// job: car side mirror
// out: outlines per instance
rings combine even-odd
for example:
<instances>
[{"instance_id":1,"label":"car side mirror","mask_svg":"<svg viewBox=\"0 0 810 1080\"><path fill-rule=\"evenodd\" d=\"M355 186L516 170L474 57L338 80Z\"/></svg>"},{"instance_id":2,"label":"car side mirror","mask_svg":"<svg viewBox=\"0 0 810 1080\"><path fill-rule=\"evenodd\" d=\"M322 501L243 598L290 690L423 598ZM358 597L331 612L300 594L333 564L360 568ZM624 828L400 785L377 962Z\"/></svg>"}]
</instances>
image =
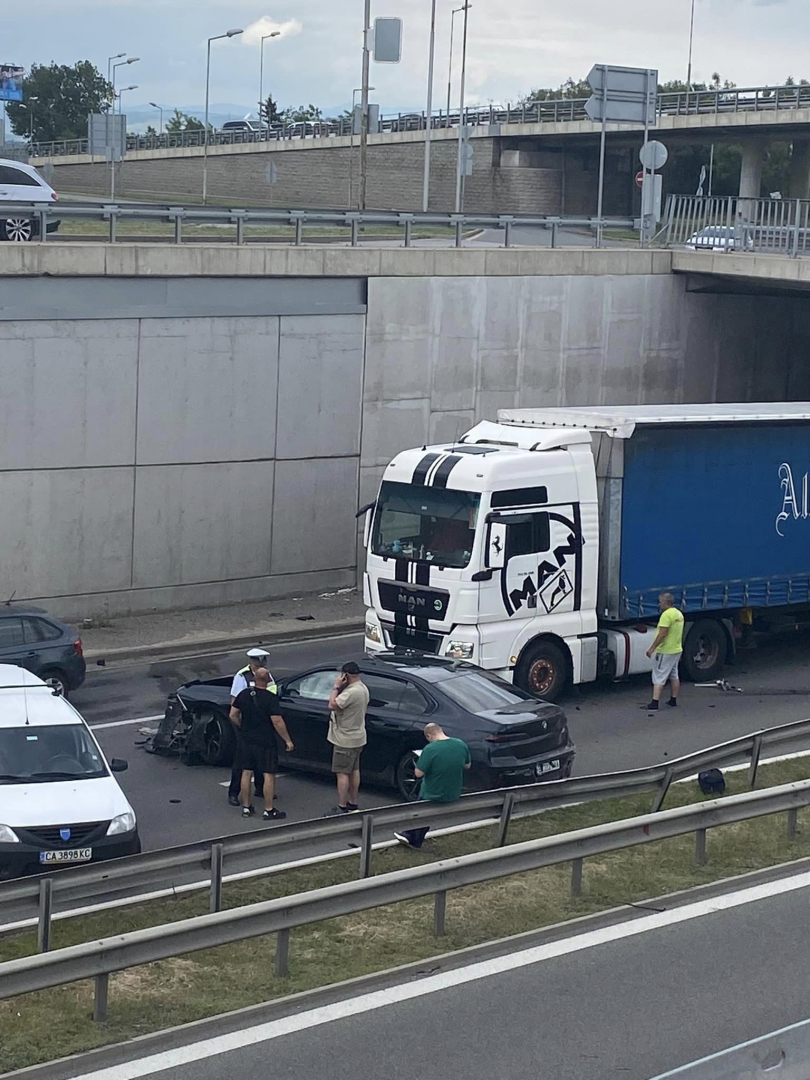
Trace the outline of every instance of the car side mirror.
<instances>
[{"instance_id":1,"label":"car side mirror","mask_svg":"<svg viewBox=\"0 0 810 1080\"><path fill-rule=\"evenodd\" d=\"M121 773L127 771L128 767L128 760L113 758L110 762L110 768L113 773Z\"/></svg>"}]
</instances>

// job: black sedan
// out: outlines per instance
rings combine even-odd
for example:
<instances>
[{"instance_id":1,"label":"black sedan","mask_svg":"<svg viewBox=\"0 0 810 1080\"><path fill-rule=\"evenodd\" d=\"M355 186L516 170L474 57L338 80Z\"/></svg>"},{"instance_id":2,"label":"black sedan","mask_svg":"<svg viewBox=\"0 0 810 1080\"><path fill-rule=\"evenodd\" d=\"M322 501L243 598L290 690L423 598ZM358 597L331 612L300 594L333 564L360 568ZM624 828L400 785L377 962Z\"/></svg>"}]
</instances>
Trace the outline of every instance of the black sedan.
<instances>
[{"instance_id":1,"label":"black sedan","mask_svg":"<svg viewBox=\"0 0 810 1080\"><path fill-rule=\"evenodd\" d=\"M418 796L414 751L425 747L424 726L431 721L439 722L448 735L463 739L470 747L472 762L468 786L480 789L565 777L571 774L575 749L569 735L565 714L559 706L536 698L492 674L469 664L424 656L402 656L391 653L359 661L361 676L370 693L367 721L368 743L361 758L364 779L394 788L405 800ZM231 764L235 738L229 718L231 678L189 682L169 697L165 716L148 749L158 753L184 753L188 759L215 765ZM328 698L338 674L338 665L323 665L279 682L280 706L296 750L283 756L284 768L326 773L331 772L331 748L327 740L329 715Z\"/></svg>"}]
</instances>

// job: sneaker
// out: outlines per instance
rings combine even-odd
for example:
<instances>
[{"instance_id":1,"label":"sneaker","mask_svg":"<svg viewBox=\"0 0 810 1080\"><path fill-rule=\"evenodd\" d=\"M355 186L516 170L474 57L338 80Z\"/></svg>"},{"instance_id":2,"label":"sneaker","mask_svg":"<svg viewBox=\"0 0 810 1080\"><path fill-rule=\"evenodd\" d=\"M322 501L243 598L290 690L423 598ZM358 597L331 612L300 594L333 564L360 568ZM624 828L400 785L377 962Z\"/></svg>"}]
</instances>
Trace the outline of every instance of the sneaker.
<instances>
[{"instance_id":1,"label":"sneaker","mask_svg":"<svg viewBox=\"0 0 810 1080\"><path fill-rule=\"evenodd\" d=\"M254 807L252 805L242 808L242 817L247 818L252 817L255 811Z\"/></svg>"},{"instance_id":2,"label":"sneaker","mask_svg":"<svg viewBox=\"0 0 810 1080\"><path fill-rule=\"evenodd\" d=\"M359 811L359 805L347 802L346 809L350 812L355 812Z\"/></svg>"},{"instance_id":3,"label":"sneaker","mask_svg":"<svg viewBox=\"0 0 810 1080\"><path fill-rule=\"evenodd\" d=\"M654 712L658 711L659 707L659 702L654 700L648 703L647 705L642 707L648 712Z\"/></svg>"},{"instance_id":4,"label":"sneaker","mask_svg":"<svg viewBox=\"0 0 810 1080\"><path fill-rule=\"evenodd\" d=\"M343 807L338 805L333 807L327 812L325 816L341 816L349 813L348 806Z\"/></svg>"},{"instance_id":5,"label":"sneaker","mask_svg":"<svg viewBox=\"0 0 810 1080\"><path fill-rule=\"evenodd\" d=\"M286 819L287 815L286 812L278 810L277 808L272 808L263 810L262 819L265 821Z\"/></svg>"},{"instance_id":6,"label":"sneaker","mask_svg":"<svg viewBox=\"0 0 810 1080\"><path fill-rule=\"evenodd\" d=\"M394 835L396 839L400 844L413 850L419 850L403 833L395 832Z\"/></svg>"},{"instance_id":7,"label":"sneaker","mask_svg":"<svg viewBox=\"0 0 810 1080\"><path fill-rule=\"evenodd\" d=\"M670 698L667 702L668 707L672 708L677 707L678 701L677 703L677 698Z\"/></svg>"},{"instance_id":8,"label":"sneaker","mask_svg":"<svg viewBox=\"0 0 810 1080\"><path fill-rule=\"evenodd\" d=\"M232 795L229 794L228 798L228 802L230 806L236 807L240 806L240 802L238 796Z\"/></svg>"}]
</instances>

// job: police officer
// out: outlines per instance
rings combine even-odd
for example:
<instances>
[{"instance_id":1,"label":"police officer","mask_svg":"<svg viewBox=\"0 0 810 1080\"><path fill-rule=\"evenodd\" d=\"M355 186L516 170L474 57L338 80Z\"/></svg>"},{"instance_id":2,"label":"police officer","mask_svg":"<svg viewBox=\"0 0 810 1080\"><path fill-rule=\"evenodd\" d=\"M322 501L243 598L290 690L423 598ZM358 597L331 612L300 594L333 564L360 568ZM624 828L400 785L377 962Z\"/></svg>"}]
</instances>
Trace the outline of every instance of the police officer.
<instances>
[{"instance_id":1,"label":"police officer","mask_svg":"<svg viewBox=\"0 0 810 1080\"><path fill-rule=\"evenodd\" d=\"M255 671L264 668L269 669L269 656L265 649L253 648L247 651L248 664L239 670L234 677L231 687L230 696L231 706L241 691L255 685ZM237 768L235 761L228 790L228 801L231 806L240 806L239 798L241 779L241 770ZM257 796L261 797L263 790L263 775L258 773L253 776ZM272 694L277 692L275 681L271 674L271 681L267 688Z\"/></svg>"}]
</instances>

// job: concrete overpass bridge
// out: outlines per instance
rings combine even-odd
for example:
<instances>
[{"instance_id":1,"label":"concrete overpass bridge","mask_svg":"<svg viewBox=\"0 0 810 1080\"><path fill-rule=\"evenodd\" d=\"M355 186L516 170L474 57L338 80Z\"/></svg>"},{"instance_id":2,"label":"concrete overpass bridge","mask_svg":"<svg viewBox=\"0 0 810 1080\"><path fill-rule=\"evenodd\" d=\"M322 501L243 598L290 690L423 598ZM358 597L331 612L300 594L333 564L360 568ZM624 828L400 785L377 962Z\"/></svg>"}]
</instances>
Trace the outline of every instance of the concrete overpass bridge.
<instances>
[{"instance_id":1,"label":"concrete overpass bridge","mask_svg":"<svg viewBox=\"0 0 810 1080\"><path fill-rule=\"evenodd\" d=\"M521 108L478 107L464 114L472 128L473 172L466 185L466 210L487 213L591 214L595 211L598 145L601 127L585 117L585 99L538 102ZM349 207L356 204L359 177L357 145L345 123L329 122L275 132L212 132L209 137L209 192L213 202L232 200L272 206L308 205ZM742 147L740 195L758 197L764 156L771 141L789 141L793 147L790 197L810 198L810 86L744 88L659 95L656 134L670 146L732 141ZM130 137L126 159L118 166L117 189L121 197L189 201L200 195L203 151L201 132L155 137ZM368 206L417 209L421 206L423 145L427 120L423 113L384 118L381 131L369 137ZM109 166L89 154L86 140L32 146L32 165L53 165L55 186L61 190L104 195L108 188ZM607 124L606 214L630 215L637 211L638 194L633 184L641 133L637 126ZM444 210L453 204L459 114L437 113L430 120L433 141L431 207Z\"/></svg>"}]
</instances>

